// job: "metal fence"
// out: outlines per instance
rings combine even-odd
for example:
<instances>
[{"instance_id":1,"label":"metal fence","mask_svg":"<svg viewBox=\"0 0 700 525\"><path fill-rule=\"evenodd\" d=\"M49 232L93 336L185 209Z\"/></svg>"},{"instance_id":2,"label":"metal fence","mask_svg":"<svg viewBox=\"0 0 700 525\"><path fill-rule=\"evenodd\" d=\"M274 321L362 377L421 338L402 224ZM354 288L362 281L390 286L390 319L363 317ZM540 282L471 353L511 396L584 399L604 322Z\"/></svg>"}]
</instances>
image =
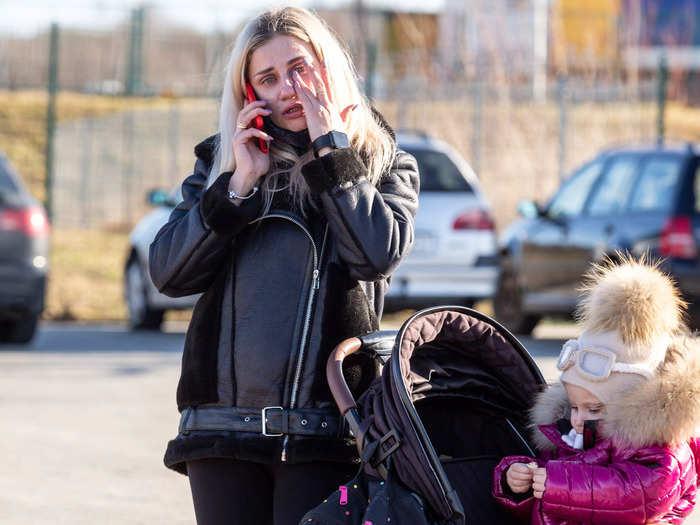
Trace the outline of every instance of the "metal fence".
<instances>
[{"instance_id":1,"label":"metal fence","mask_svg":"<svg viewBox=\"0 0 700 525\"><path fill-rule=\"evenodd\" d=\"M146 195L150 189L159 188L168 190L175 187L191 171L194 159L193 146L216 129L217 105L214 99L174 101L168 107L126 111L109 116L83 118L60 125L57 130L55 145L55 159L52 208L54 213L53 221L56 227L74 228L116 227L132 225L147 210Z\"/></svg>"},{"instance_id":2,"label":"metal fence","mask_svg":"<svg viewBox=\"0 0 700 525\"><path fill-rule=\"evenodd\" d=\"M364 18L351 9L330 11L324 15L340 34L355 38L347 42L376 105L394 128L422 130L451 144L468 160L479 176L500 228L514 218L517 200L524 198L545 200L572 168L611 144L655 140L657 132L657 80L652 73L629 69L620 60L578 69L568 77L556 77L555 65L536 64L536 49L513 55L513 50L524 50L536 32L529 2L500 1L498 9L487 9L492 3L476 0L469 5L479 7L455 17L450 9L432 19L407 16L391 19L381 12ZM33 106L17 118L0 113L0 146L21 168L37 198L44 199L44 173L51 173L53 223L59 228L131 227L148 209L144 198L149 188L173 188L192 170L194 145L217 130L217 99L188 97L216 97L220 89L224 66L233 40L233 32L214 31L204 34L168 24L166 8L123 10L121 24L107 30L61 29L57 45L50 45L49 33L30 39L0 36L0 89L47 88L52 50L56 67L56 85L65 90L107 94L169 95L172 102L138 110L125 104L86 118L58 95L56 107L59 115L52 146L42 151L47 133L44 110L40 115ZM439 27L453 27L453 37L441 45ZM467 25L467 13L489 15L478 25L478 16ZM45 168L38 152L54 151ZM528 22L510 31L501 29L514 21ZM392 35L378 51L379 36ZM220 14L213 4L208 6L213 17Z\"/></svg>"},{"instance_id":3,"label":"metal fence","mask_svg":"<svg viewBox=\"0 0 700 525\"><path fill-rule=\"evenodd\" d=\"M566 173L602 148L614 144L654 140L656 112L654 81L632 86L622 84L592 85L570 80L555 84L546 102L536 103L526 96L526 87L511 86L507 89L487 84L451 84L438 89L433 85L413 79L396 85L375 103L394 128L421 130L450 143L473 165L492 204L497 224L501 227L514 218L517 200L524 198L542 200L551 194ZM165 107L126 111L108 116L83 118L60 124L56 131L53 197L54 224L58 227L96 228L131 225L148 210L145 197L150 188L174 188L191 170L194 162L193 145L217 131L217 99L176 99Z\"/></svg>"}]
</instances>

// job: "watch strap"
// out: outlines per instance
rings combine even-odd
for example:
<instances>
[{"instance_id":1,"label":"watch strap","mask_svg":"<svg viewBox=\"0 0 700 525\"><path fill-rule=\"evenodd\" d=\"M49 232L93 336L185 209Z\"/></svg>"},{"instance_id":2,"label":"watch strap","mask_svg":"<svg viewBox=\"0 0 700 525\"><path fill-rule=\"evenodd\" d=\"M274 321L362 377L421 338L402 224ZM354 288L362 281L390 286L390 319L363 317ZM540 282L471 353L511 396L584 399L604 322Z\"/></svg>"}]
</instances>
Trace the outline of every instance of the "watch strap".
<instances>
[{"instance_id":1,"label":"watch strap","mask_svg":"<svg viewBox=\"0 0 700 525\"><path fill-rule=\"evenodd\" d=\"M349 141L347 135L342 132L333 130L316 138L312 143L315 158L318 158L320 150L325 147L330 147L334 149L349 147Z\"/></svg>"}]
</instances>

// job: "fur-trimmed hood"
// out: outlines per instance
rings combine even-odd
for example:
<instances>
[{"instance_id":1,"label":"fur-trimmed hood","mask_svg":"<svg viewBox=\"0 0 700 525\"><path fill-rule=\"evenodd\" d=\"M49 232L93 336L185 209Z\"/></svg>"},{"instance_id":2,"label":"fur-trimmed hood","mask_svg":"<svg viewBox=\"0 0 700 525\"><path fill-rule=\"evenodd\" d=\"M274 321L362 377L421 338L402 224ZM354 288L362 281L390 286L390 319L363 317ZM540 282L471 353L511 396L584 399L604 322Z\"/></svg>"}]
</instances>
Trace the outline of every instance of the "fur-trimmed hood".
<instances>
[{"instance_id":1,"label":"fur-trimmed hood","mask_svg":"<svg viewBox=\"0 0 700 525\"><path fill-rule=\"evenodd\" d=\"M611 438L617 446L630 446L636 448L654 445L676 445L700 434L700 339L688 336L677 336L666 351L665 360L660 364L654 377L629 391L616 402L607 404L607 415L600 431L602 437ZM562 418L570 418L566 392L562 383L556 382L538 396L530 417L533 427L533 437L538 449L550 449L554 446L537 427L553 423Z\"/></svg>"}]
</instances>

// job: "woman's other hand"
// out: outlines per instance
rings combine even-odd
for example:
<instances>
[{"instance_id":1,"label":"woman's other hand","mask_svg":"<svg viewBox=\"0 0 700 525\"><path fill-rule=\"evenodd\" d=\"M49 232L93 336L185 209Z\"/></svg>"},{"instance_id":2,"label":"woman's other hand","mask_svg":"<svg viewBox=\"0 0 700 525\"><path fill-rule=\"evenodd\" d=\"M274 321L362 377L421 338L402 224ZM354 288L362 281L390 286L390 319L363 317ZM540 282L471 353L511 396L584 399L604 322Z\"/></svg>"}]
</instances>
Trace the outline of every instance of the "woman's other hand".
<instances>
[{"instance_id":1,"label":"woman's other hand","mask_svg":"<svg viewBox=\"0 0 700 525\"><path fill-rule=\"evenodd\" d=\"M306 80L294 69L293 74L294 88L297 98L303 107L310 139L313 140L334 130L343 132L347 132L346 122L350 114L357 106L356 104L345 107L341 110L337 107L330 89L330 84L326 67L322 65L313 68L307 60L305 65L307 69Z\"/></svg>"},{"instance_id":2,"label":"woman's other hand","mask_svg":"<svg viewBox=\"0 0 700 525\"><path fill-rule=\"evenodd\" d=\"M260 177L268 172L270 165L269 153L264 153L259 149L258 139L262 139L268 142L273 138L266 133L250 125L256 116L267 116L272 112L264 107L266 103L263 99L252 103L246 101L244 106L238 114L236 129L233 136L232 145L236 165L235 172L230 181L229 188L240 195L246 195L250 193Z\"/></svg>"},{"instance_id":3,"label":"woman's other hand","mask_svg":"<svg viewBox=\"0 0 700 525\"><path fill-rule=\"evenodd\" d=\"M533 484L533 470L527 464L521 463L513 463L508 469L506 473L506 481L510 489L513 493L520 494L525 493L530 490Z\"/></svg>"},{"instance_id":4,"label":"woman's other hand","mask_svg":"<svg viewBox=\"0 0 700 525\"><path fill-rule=\"evenodd\" d=\"M533 494L535 498L541 499L545 490L546 478L546 468L538 468L533 470L533 483L532 481Z\"/></svg>"}]
</instances>

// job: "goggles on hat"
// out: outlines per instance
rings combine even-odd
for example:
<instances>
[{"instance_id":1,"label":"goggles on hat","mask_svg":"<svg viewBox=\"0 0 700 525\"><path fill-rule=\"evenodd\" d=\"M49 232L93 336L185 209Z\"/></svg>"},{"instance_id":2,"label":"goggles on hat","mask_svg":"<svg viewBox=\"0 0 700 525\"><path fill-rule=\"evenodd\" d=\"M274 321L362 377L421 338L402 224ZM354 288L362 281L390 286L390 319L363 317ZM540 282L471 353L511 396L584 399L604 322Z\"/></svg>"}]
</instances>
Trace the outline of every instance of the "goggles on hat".
<instances>
[{"instance_id":1,"label":"goggles on hat","mask_svg":"<svg viewBox=\"0 0 700 525\"><path fill-rule=\"evenodd\" d=\"M603 347L590 345L581 345L578 339L572 339L564 343L557 362L557 368L562 372L574 366L582 376L592 381L601 381L607 379L612 372L637 374L649 378L653 377L653 372L647 368L616 361L617 355L610 350Z\"/></svg>"}]
</instances>

